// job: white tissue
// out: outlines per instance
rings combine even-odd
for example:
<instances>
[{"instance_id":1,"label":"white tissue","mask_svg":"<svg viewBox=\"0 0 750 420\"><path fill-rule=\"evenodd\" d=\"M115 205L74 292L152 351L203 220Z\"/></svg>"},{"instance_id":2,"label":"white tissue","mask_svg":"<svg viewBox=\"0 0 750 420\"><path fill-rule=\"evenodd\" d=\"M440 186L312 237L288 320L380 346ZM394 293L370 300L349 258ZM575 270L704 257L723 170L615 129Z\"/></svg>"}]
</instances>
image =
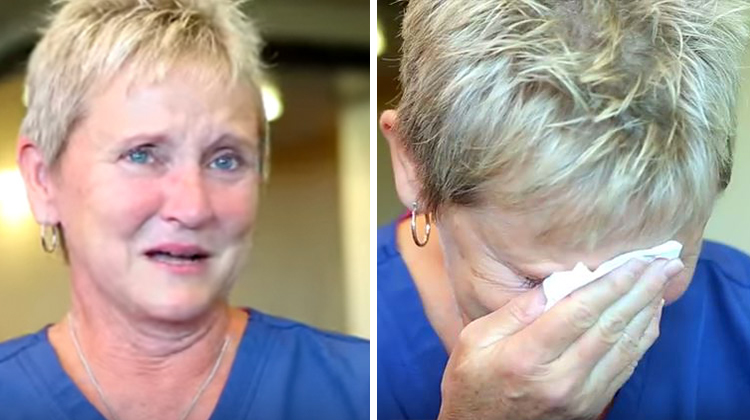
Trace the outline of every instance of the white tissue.
<instances>
[{"instance_id":1,"label":"white tissue","mask_svg":"<svg viewBox=\"0 0 750 420\"><path fill-rule=\"evenodd\" d=\"M588 269L584 263L580 262L571 271L556 272L552 274L543 281L542 287L547 300L545 311L549 310L552 306L575 290L600 278L635 258L639 258L647 262L651 262L657 258L673 259L678 258L682 249L682 244L676 241L670 241L650 249L635 251L620 255L603 263L593 272Z\"/></svg>"}]
</instances>

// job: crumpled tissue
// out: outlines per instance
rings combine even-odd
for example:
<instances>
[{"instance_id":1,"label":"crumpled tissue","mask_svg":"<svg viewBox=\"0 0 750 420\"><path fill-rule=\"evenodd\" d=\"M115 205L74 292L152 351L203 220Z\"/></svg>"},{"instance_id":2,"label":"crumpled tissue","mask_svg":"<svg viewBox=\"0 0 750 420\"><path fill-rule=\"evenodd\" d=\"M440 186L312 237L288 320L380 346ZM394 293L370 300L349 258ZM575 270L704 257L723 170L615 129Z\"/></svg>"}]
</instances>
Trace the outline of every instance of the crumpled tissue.
<instances>
[{"instance_id":1,"label":"crumpled tissue","mask_svg":"<svg viewBox=\"0 0 750 420\"><path fill-rule=\"evenodd\" d=\"M594 272L590 271L583 262L579 262L572 270L553 273L543 280L542 286L547 302L545 306L545 312L562 299L574 291L604 276L623 265L632 259L637 258L650 262L658 258L673 259L679 257L682 249L682 244L673 240L649 249L632 251L618 256L601 264Z\"/></svg>"}]
</instances>

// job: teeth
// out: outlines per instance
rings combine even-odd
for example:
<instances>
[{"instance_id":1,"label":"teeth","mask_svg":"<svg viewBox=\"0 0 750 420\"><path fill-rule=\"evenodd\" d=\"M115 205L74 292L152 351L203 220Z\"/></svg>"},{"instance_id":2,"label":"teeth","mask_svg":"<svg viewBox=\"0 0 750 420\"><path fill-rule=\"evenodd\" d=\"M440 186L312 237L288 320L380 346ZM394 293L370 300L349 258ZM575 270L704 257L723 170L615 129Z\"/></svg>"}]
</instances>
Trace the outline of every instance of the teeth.
<instances>
[{"instance_id":1,"label":"teeth","mask_svg":"<svg viewBox=\"0 0 750 420\"><path fill-rule=\"evenodd\" d=\"M168 254L162 253L158 253L151 257L155 260L171 264L180 265L187 265L192 264L198 261L198 259L185 256L176 256Z\"/></svg>"}]
</instances>

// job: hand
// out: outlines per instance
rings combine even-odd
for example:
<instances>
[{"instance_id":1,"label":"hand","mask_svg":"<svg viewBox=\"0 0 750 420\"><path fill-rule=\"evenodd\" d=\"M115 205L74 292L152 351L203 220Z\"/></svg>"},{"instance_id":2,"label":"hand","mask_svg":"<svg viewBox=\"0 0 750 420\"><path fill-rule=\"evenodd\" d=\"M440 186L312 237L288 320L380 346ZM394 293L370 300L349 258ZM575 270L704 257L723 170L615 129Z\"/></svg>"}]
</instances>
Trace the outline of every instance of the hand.
<instances>
[{"instance_id":1,"label":"hand","mask_svg":"<svg viewBox=\"0 0 750 420\"><path fill-rule=\"evenodd\" d=\"M660 259L648 264L640 260L633 260L608 275L577 290L542 315L545 301L541 286L517 297L500 309L472 322L461 332L458 344L451 355L442 380L442 403L439 419L497 419L510 420L553 419L594 419L603 411L619 388L630 378L639 360L658 337L664 292L669 280L684 268L681 261Z\"/></svg>"}]
</instances>

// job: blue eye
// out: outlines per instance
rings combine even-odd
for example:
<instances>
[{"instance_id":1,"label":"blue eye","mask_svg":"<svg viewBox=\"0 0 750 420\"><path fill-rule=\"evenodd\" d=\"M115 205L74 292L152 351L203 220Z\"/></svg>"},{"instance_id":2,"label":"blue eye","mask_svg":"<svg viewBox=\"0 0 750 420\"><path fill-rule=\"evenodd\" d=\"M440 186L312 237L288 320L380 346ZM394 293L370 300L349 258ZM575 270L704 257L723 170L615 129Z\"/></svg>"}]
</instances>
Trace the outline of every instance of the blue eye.
<instances>
[{"instance_id":1,"label":"blue eye","mask_svg":"<svg viewBox=\"0 0 750 420\"><path fill-rule=\"evenodd\" d=\"M143 147L139 147L131 150L127 152L125 156L127 160L133 163L141 165L149 164L153 162L154 158L152 152L148 149Z\"/></svg>"},{"instance_id":2,"label":"blue eye","mask_svg":"<svg viewBox=\"0 0 750 420\"><path fill-rule=\"evenodd\" d=\"M230 155L223 155L211 161L210 167L213 169L217 169L223 171L233 171L237 169L240 165L239 159L237 157Z\"/></svg>"}]
</instances>

